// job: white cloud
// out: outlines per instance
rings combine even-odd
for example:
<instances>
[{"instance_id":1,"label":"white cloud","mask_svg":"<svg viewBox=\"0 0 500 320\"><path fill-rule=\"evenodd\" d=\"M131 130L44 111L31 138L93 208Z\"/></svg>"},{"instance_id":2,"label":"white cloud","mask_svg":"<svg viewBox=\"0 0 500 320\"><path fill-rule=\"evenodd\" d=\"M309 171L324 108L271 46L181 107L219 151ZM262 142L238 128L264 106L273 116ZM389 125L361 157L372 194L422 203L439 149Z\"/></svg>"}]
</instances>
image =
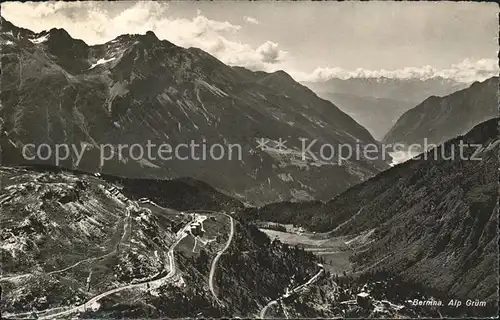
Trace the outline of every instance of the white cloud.
<instances>
[{"instance_id":1,"label":"white cloud","mask_svg":"<svg viewBox=\"0 0 500 320\"><path fill-rule=\"evenodd\" d=\"M279 49L278 48L278 44L270 41L268 41L263 44L256 49L257 53L261 56L261 60L266 63L270 63L274 64L279 62L283 59L286 54L287 53Z\"/></svg>"},{"instance_id":2,"label":"white cloud","mask_svg":"<svg viewBox=\"0 0 500 320\"><path fill-rule=\"evenodd\" d=\"M403 78L414 78L425 79L439 76L465 82L485 79L499 73L498 64L495 59L484 59L477 61L464 60L445 69L437 69L431 66L411 67L394 70L375 70L361 69L349 70L337 67L319 67L308 73L284 67L285 63L281 63L287 56L287 52L280 49L279 44L263 39L260 45L251 45L242 41L243 36L239 37L242 27L227 21L212 20L203 15L201 10L197 10L197 15L191 19L172 17L168 3L148 1L130 4L127 8L117 14L106 9L112 6L106 2L59 2L27 3L15 2L1 3L2 16L16 25L38 32L56 27L65 29L75 38L81 39L90 44L104 43L124 33L135 34L143 34L151 29L161 39L165 39L183 47L197 47L210 53L227 64L243 66L255 70L274 71L282 68L299 81L324 81L331 78L374 77ZM248 24L254 18L247 16L243 18ZM301 59L307 60L308 56Z\"/></svg>"},{"instance_id":3,"label":"white cloud","mask_svg":"<svg viewBox=\"0 0 500 320\"><path fill-rule=\"evenodd\" d=\"M498 61L494 59L482 59L474 62L467 59L465 60L446 69L437 69L429 65L420 67L409 67L393 70L387 70L383 69L377 70L371 70L359 68L354 70L348 70L337 67L319 67L310 73L298 72L290 73L299 81L319 82L326 81L333 78L345 79L352 78L377 78L381 77L407 79L419 79L423 80L438 77L463 82L481 81L494 76L498 75L500 70L498 65Z\"/></svg>"},{"instance_id":4,"label":"white cloud","mask_svg":"<svg viewBox=\"0 0 500 320\"><path fill-rule=\"evenodd\" d=\"M250 45L240 42L230 41L223 37L218 37L217 39L203 44L202 49L213 54L226 63L230 65L241 66L253 70L260 70L272 72L278 69L275 65L283 59L287 53L277 48L277 44L268 41L261 45L257 49L253 49Z\"/></svg>"},{"instance_id":5,"label":"white cloud","mask_svg":"<svg viewBox=\"0 0 500 320\"><path fill-rule=\"evenodd\" d=\"M259 22L256 18L248 16L244 16L244 20L249 23L254 24L259 24Z\"/></svg>"},{"instance_id":6,"label":"white cloud","mask_svg":"<svg viewBox=\"0 0 500 320\"><path fill-rule=\"evenodd\" d=\"M210 53L228 64L245 66L254 69L266 70L269 66L282 60L285 55L284 51L278 49L278 44L271 42L266 42L256 48L248 44L238 41L230 40L229 36L238 32L242 27L226 21L211 20L202 14L201 10L197 10L197 15L191 19L170 17L167 3L149 1L136 3L117 14L112 14L99 3L93 2L81 2L75 3L63 2L29 3L11 2L2 4L2 15L14 24L38 32L56 27L65 29L72 37L84 40L89 45L104 43L124 33L133 34L143 34L151 29L159 39L164 39L183 47L197 47Z\"/></svg>"}]
</instances>

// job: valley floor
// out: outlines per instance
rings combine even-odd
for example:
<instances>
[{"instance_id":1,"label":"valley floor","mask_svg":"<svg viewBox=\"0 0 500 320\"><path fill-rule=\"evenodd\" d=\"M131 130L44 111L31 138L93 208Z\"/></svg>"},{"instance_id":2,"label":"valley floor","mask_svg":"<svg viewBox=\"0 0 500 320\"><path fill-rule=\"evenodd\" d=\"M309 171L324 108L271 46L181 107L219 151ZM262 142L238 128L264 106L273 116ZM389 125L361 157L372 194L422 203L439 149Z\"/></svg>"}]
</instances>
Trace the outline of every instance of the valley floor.
<instances>
[{"instance_id":1,"label":"valley floor","mask_svg":"<svg viewBox=\"0 0 500 320\"><path fill-rule=\"evenodd\" d=\"M300 228L296 228L290 225L271 223L272 224L280 226L279 229L286 229L286 231L270 229L263 227L259 229L268 235L272 239L276 239L291 246L296 246L314 254L324 260L324 267L331 273L341 275L350 274L359 270L353 270L353 266L349 259L356 251L360 247L369 242L372 231L364 232L356 236L342 236L332 237L329 232L322 233L310 232ZM259 223L264 226L268 223Z\"/></svg>"}]
</instances>

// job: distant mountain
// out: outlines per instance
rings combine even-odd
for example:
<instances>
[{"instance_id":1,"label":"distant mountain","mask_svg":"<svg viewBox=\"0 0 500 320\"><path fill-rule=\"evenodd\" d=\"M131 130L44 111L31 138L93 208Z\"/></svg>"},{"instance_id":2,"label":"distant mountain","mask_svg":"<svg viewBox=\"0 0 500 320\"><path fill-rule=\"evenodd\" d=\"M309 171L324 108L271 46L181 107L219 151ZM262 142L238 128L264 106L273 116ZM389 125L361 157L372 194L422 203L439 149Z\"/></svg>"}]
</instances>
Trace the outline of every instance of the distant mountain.
<instances>
[{"instance_id":1,"label":"distant mountain","mask_svg":"<svg viewBox=\"0 0 500 320\"><path fill-rule=\"evenodd\" d=\"M406 145L415 144L423 145L425 137L428 139L428 143L439 144L456 136L463 134L479 123L498 116L498 77L493 77L482 82L476 82L467 88L443 97L432 96L428 98L420 104L402 115L384 138L383 142L387 144L402 143Z\"/></svg>"},{"instance_id":2,"label":"distant mountain","mask_svg":"<svg viewBox=\"0 0 500 320\"><path fill-rule=\"evenodd\" d=\"M332 93L318 92L318 96L330 101L336 105L371 132L375 139L381 140L388 131L396 122L399 117L406 111L415 105L413 102L386 98L366 97L358 96L350 94L338 93Z\"/></svg>"},{"instance_id":3,"label":"distant mountain","mask_svg":"<svg viewBox=\"0 0 500 320\"><path fill-rule=\"evenodd\" d=\"M321 82L302 82L316 92L326 92L334 94L348 94L360 97L369 97L390 99L399 101L416 102L420 102L432 95L443 96L464 88L469 84L457 82L453 80L437 77L424 80L416 79L380 78L359 78L341 79L335 78Z\"/></svg>"},{"instance_id":4,"label":"distant mountain","mask_svg":"<svg viewBox=\"0 0 500 320\"><path fill-rule=\"evenodd\" d=\"M496 306L498 299L496 281L498 270L498 175L498 118L489 120L476 126L464 136L453 139L428 153L427 159L423 157L407 161L381 173L372 179L353 187L326 203L318 202L282 203L270 204L257 209L251 207L241 214L247 219L291 223L319 232L327 232L326 237L335 237L345 235L358 236L351 246L354 253L355 271L365 272L382 270L440 292L441 296L487 300ZM461 160L459 146L462 141L466 146ZM454 151L455 157L452 161L448 159ZM482 147L476 151L475 144Z\"/></svg>"},{"instance_id":5,"label":"distant mountain","mask_svg":"<svg viewBox=\"0 0 500 320\"><path fill-rule=\"evenodd\" d=\"M451 80L439 78L433 78L425 80L413 79L369 78L352 78L350 79L332 79L322 82L303 82L307 86L315 91L319 96L332 102L371 132L376 139L381 140L404 112L417 105L430 96L443 96L464 88L469 85Z\"/></svg>"},{"instance_id":6,"label":"distant mountain","mask_svg":"<svg viewBox=\"0 0 500 320\"><path fill-rule=\"evenodd\" d=\"M164 40L160 41L152 32L141 35L123 35L104 44L91 46L72 38L64 29L53 29L39 33L19 28L2 19L0 39L2 43L1 137L6 151L15 146L19 151L26 144L42 145L73 144L77 148L86 150L77 167L77 158L73 151L68 159L60 162L59 166L128 177L162 179L189 177L203 181L246 202L259 204L282 200L327 199L389 167L381 155L377 161L354 157L339 164L336 159L324 161L301 155L302 139L318 141L311 150L317 154L322 143L355 145L378 144L367 130L331 103L322 99L282 71L272 73L254 72L241 68L227 66L209 54L197 48L184 49ZM158 155L158 146L167 142L172 149L185 144L203 144L209 156L211 146L216 145L214 156L205 161L194 160L203 155L202 146L194 152L182 147L179 157L188 159L161 159ZM131 154L131 145L139 144L145 153L148 142L154 144L153 157L138 157L140 149ZM3 163L19 164L19 158L12 151L2 154ZM109 145L107 152L113 158L100 164L100 146ZM259 139L270 139L267 150L259 150ZM53 157L39 163L55 164ZM280 138L287 143L284 148L279 148ZM120 159L118 145L125 145ZM214 160L223 153L222 160Z\"/></svg>"}]
</instances>

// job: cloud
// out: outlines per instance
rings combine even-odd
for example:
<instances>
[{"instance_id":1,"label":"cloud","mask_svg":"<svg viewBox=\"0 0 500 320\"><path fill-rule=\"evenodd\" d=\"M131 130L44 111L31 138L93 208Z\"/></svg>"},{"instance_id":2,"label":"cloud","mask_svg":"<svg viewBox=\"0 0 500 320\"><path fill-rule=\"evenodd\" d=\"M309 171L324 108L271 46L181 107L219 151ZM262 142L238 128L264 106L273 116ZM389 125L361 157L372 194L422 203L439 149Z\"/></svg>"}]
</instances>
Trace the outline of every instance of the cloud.
<instances>
[{"instance_id":1,"label":"cloud","mask_svg":"<svg viewBox=\"0 0 500 320\"><path fill-rule=\"evenodd\" d=\"M263 44L257 48L257 52L261 57L262 62L270 63L274 64L279 62L283 59L286 54L287 53L279 49L278 48L278 44L270 41L268 41Z\"/></svg>"},{"instance_id":2,"label":"cloud","mask_svg":"<svg viewBox=\"0 0 500 320\"><path fill-rule=\"evenodd\" d=\"M191 19L171 17L167 3L149 1L134 3L119 13L112 13L111 6L105 2L81 2L29 3L11 2L2 4L2 15L14 24L38 32L56 27L65 29L72 37L80 39L91 45L104 43L124 33L133 34L144 34L151 29L159 39L164 39L183 47L196 47L208 52L228 64L245 66L254 69L266 70L270 65L275 64L283 59L285 52L278 49L278 44L268 41L257 47L238 41L230 40L231 36L237 34L242 27L226 21L212 20L203 15L201 10L197 10L197 15Z\"/></svg>"},{"instance_id":3,"label":"cloud","mask_svg":"<svg viewBox=\"0 0 500 320\"><path fill-rule=\"evenodd\" d=\"M440 77L461 82L466 82L481 81L494 76L498 75L500 71L497 60L493 59L482 59L474 62L466 58L465 60L457 64L452 64L451 67L444 69L437 69L429 65L420 67L406 67L401 69L391 70L379 69L381 70L372 70L359 68L354 70L348 70L337 67L318 67L310 73L296 72L291 72L295 79L306 82L322 82L334 78L344 79L353 78L378 78L383 77L388 78L411 79L419 79L423 80Z\"/></svg>"},{"instance_id":4,"label":"cloud","mask_svg":"<svg viewBox=\"0 0 500 320\"><path fill-rule=\"evenodd\" d=\"M249 23L254 24L259 24L259 21L256 19L252 17L248 16L244 16L244 20Z\"/></svg>"},{"instance_id":5,"label":"cloud","mask_svg":"<svg viewBox=\"0 0 500 320\"><path fill-rule=\"evenodd\" d=\"M124 33L135 34L143 34L151 29L161 39L165 39L183 47L197 47L208 52L227 64L242 66L254 70L274 71L278 69L284 69L296 79L300 81L323 81L333 78L363 78L380 77L409 79L413 78L424 79L439 77L464 82L486 79L499 73L498 62L494 59L484 59L476 61L466 60L444 69L438 69L431 66L410 67L394 70L372 70L359 68L354 70L325 66L317 68L309 73L284 67L288 52L281 49L277 43L263 39L261 43L251 45L243 41L243 37L240 33L244 26L225 21L210 19L194 7L195 16L191 18L183 18L173 17L168 3L148 1L149 2L124 2L125 9L116 13L117 6L112 2L47 2L39 3L5 2L1 4L2 16L16 25L38 32L56 27L65 29L74 38L82 39L89 44L97 44L109 41ZM245 15L244 20L248 24L253 18Z\"/></svg>"},{"instance_id":6,"label":"cloud","mask_svg":"<svg viewBox=\"0 0 500 320\"><path fill-rule=\"evenodd\" d=\"M240 42L230 41L221 36L212 41L204 43L202 49L213 54L226 63L230 65L245 67L252 70L261 70L271 72L280 69L274 66L283 59L287 53L277 48L278 45L269 41L265 42L256 49L253 48L248 44Z\"/></svg>"}]
</instances>

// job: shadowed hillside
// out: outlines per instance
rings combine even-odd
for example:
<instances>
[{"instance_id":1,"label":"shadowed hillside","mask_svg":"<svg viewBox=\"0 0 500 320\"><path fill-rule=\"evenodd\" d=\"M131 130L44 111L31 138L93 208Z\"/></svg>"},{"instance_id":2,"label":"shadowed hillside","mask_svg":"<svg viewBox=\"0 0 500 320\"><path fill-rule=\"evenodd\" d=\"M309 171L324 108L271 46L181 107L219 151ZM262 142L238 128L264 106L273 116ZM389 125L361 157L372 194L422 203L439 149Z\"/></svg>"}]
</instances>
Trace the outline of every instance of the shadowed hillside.
<instances>
[{"instance_id":1,"label":"shadowed hillside","mask_svg":"<svg viewBox=\"0 0 500 320\"><path fill-rule=\"evenodd\" d=\"M248 209L241 215L248 219L289 223L303 226L310 230L329 232L330 236L367 234L360 247L356 248L353 260L358 270L383 269L401 275L404 279L416 282L460 298L478 298L496 301L496 284L498 249L497 244L498 178L496 174L498 167L497 119L492 119L475 127L464 136L453 139L436 149L429 151L428 158L414 159L390 169L365 182L354 187L325 203L313 202L271 204L257 209ZM460 159L458 146L462 140L465 145L463 153L466 159ZM450 157L453 149L457 158L453 160L446 160L440 154ZM478 154L473 144L480 144ZM473 156L482 160L472 160Z\"/></svg>"}]
</instances>

